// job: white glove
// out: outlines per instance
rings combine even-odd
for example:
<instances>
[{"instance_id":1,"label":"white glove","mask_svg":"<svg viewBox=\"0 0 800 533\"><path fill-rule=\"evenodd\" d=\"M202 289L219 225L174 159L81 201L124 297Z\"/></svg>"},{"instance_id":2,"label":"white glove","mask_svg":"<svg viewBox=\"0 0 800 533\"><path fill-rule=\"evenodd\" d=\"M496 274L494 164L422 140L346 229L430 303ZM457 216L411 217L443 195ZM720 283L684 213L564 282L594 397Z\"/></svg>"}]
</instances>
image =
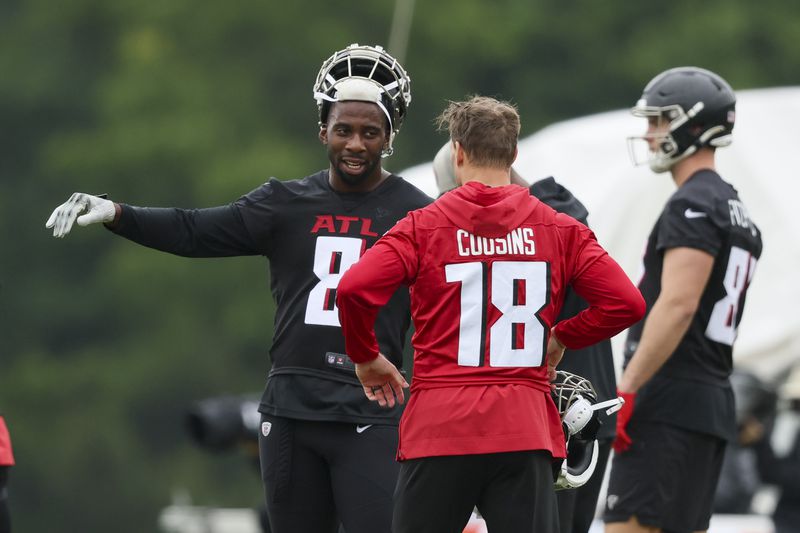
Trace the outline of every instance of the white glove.
<instances>
[{"instance_id":1,"label":"white glove","mask_svg":"<svg viewBox=\"0 0 800 533\"><path fill-rule=\"evenodd\" d=\"M46 222L46 228L53 228L53 237L62 238L70 232L75 221L82 226L100 222L106 223L114 220L116 212L114 202L98 196L94 196L83 193L74 193L69 199L54 210Z\"/></svg>"}]
</instances>

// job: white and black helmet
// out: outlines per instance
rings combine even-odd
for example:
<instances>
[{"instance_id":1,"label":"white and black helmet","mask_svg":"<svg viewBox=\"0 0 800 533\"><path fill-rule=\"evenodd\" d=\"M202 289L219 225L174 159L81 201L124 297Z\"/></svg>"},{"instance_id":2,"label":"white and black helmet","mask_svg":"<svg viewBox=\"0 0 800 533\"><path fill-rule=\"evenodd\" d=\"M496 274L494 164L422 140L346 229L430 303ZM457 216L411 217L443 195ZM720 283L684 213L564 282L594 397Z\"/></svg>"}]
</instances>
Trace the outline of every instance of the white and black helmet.
<instances>
[{"instance_id":1,"label":"white and black helmet","mask_svg":"<svg viewBox=\"0 0 800 533\"><path fill-rule=\"evenodd\" d=\"M393 150L392 145L394 137L399 131L411 101L410 78L400 64L380 46L367 46L352 44L346 48L335 53L322 64L313 87L313 94L318 106L320 124L324 124L327 120L331 104L338 101L364 101L378 104L388 120L390 130L388 145L382 156L390 156Z\"/></svg>"},{"instance_id":2,"label":"white and black helmet","mask_svg":"<svg viewBox=\"0 0 800 533\"><path fill-rule=\"evenodd\" d=\"M648 163L653 172L665 172L678 162L705 146L716 147L728 146L732 141L732 131L734 126L736 98L732 87L722 78L709 70L688 66L670 69L659 74L648 83L636 105L630 110L634 116L647 118L654 117L667 122L668 126L663 133L655 135L634 136L629 138L629 146L634 165ZM640 141L656 140L657 151L649 151Z\"/></svg>"},{"instance_id":3,"label":"white and black helmet","mask_svg":"<svg viewBox=\"0 0 800 533\"><path fill-rule=\"evenodd\" d=\"M553 383L552 396L561 417L567 439L575 435L585 436L585 440L593 438L596 433L596 427L593 432L590 425L598 425L593 416L597 399L597 393L589 380L578 375L564 371L557 371L556 379Z\"/></svg>"},{"instance_id":4,"label":"white and black helmet","mask_svg":"<svg viewBox=\"0 0 800 533\"><path fill-rule=\"evenodd\" d=\"M620 397L597 404L597 394L589 379L564 371L558 371L553 385L552 396L561 417L567 445L567 457L559 466L555 482L555 489L567 489L580 487L588 481L596 468L598 456L598 443L596 438L600 423L594 413L601 409L607 409L605 413L610 414L619 409L624 401Z\"/></svg>"}]
</instances>

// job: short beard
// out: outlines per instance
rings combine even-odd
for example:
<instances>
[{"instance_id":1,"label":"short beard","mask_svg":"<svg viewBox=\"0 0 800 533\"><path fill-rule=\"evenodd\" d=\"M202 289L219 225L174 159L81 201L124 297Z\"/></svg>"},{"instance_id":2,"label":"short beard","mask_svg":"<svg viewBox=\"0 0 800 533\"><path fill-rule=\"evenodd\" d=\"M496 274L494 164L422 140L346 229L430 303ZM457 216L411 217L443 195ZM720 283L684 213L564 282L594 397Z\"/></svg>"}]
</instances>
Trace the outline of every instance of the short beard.
<instances>
[{"instance_id":1,"label":"short beard","mask_svg":"<svg viewBox=\"0 0 800 533\"><path fill-rule=\"evenodd\" d=\"M364 170L360 174L356 175L349 174L342 171L338 164L332 162L333 169L336 174L343 182L352 187L355 187L365 182L379 164L379 162L366 163Z\"/></svg>"},{"instance_id":2,"label":"short beard","mask_svg":"<svg viewBox=\"0 0 800 533\"><path fill-rule=\"evenodd\" d=\"M364 172L358 175L353 175L346 173L342 172L337 166L334 171L339 178L345 183L350 186L357 186L361 184L367 180L368 172Z\"/></svg>"}]
</instances>

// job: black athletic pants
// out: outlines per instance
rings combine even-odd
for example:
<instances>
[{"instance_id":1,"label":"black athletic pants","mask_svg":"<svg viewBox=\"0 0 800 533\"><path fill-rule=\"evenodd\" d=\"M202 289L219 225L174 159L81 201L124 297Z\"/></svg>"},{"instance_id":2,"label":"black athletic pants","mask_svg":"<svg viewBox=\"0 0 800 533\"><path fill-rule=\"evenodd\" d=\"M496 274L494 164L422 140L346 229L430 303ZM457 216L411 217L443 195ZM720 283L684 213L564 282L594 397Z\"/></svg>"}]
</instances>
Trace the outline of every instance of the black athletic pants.
<instances>
[{"instance_id":1,"label":"black athletic pants","mask_svg":"<svg viewBox=\"0 0 800 533\"><path fill-rule=\"evenodd\" d=\"M10 515L8 507L8 491L7 486L10 467L6 466L0 466L0 533L10 533L11 530Z\"/></svg>"},{"instance_id":2,"label":"black athletic pants","mask_svg":"<svg viewBox=\"0 0 800 533\"><path fill-rule=\"evenodd\" d=\"M550 453L545 451L523 451L517 452L420 458L402 462L395 500L393 533L461 533L469 519L473 508L477 506L491 533L558 533L558 525Z\"/></svg>"},{"instance_id":3,"label":"black athletic pants","mask_svg":"<svg viewBox=\"0 0 800 533\"><path fill-rule=\"evenodd\" d=\"M595 470L588 482L584 485L576 489L560 490L556 492L560 529L560 533L588 533L597 512L597 504L612 445L613 439L599 441L598 458Z\"/></svg>"},{"instance_id":4,"label":"black athletic pants","mask_svg":"<svg viewBox=\"0 0 800 533\"><path fill-rule=\"evenodd\" d=\"M347 533L390 533L393 498L399 467L395 459L397 444L397 426L359 425L351 423L310 421L263 415L259 439L262 479L264 484L267 512L272 533L336 533L341 522Z\"/></svg>"}]
</instances>

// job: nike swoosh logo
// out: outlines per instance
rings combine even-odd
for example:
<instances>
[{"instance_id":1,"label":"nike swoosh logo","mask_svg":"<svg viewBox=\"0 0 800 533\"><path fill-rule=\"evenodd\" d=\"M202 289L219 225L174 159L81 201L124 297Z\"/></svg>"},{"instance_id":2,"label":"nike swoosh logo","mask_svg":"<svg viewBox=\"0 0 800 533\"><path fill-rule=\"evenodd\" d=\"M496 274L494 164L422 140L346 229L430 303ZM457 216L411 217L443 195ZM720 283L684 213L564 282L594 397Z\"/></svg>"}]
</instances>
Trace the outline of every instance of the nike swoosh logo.
<instances>
[{"instance_id":1,"label":"nike swoosh logo","mask_svg":"<svg viewBox=\"0 0 800 533\"><path fill-rule=\"evenodd\" d=\"M372 424L368 425L363 425L365 426L357 425L356 428L356 432L359 434L363 433L365 431L369 428L372 427Z\"/></svg>"},{"instance_id":2,"label":"nike swoosh logo","mask_svg":"<svg viewBox=\"0 0 800 533\"><path fill-rule=\"evenodd\" d=\"M692 210L691 208L687 208L684 213L684 216L689 219L707 217L707 214L703 212L697 211Z\"/></svg>"}]
</instances>

